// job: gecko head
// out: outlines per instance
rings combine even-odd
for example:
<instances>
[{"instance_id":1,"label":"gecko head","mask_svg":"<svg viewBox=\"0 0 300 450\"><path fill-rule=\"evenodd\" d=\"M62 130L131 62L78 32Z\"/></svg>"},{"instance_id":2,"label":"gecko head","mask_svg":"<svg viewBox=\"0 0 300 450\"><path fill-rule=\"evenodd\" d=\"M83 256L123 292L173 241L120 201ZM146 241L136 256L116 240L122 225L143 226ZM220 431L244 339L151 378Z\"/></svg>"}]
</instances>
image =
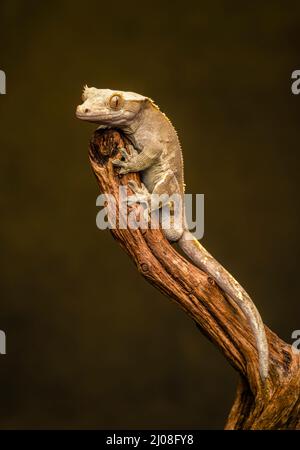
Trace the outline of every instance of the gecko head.
<instances>
[{"instance_id":1,"label":"gecko head","mask_svg":"<svg viewBox=\"0 0 300 450\"><path fill-rule=\"evenodd\" d=\"M115 127L125 127L133 123L142 109L147 99L147 97L134 93L130 92L116 91L108 89L98 89L94 87L89 87L85 86L83 91L82 98L83 103L77 107L76 113L76 117L82 120L97 123L104 126Z\"/></svg>"}]
</instances>

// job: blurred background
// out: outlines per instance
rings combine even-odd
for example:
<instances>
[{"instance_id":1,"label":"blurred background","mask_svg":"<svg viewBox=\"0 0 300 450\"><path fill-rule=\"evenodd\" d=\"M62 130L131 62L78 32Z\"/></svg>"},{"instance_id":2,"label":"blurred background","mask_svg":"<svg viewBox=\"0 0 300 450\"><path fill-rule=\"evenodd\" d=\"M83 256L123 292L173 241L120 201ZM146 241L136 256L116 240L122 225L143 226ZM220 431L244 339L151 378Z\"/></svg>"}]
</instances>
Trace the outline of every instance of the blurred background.
<instances>
[{"instance_id":1,"label":"blurred background","mask_svg":"<svg viewBox=\"0 0 300 450\"><path fill-rule=\"evenodd\" d=\"M206 340L182 311L140 277L133 264L107 231L99 231L95 225L97 186L87 158L88 141L95 126L76 120L74 114L84 85L133 91L152 97L175 125L183 146L187 192L205 194L205 232L203 243L238 279L253 297L267 325L290 344L292 331L300 328L298 280L299 272L299 119L300 97L291 94L291 72L300 68L299 51L300 4L296 2L244 3L228 1L172 2L135 2L2 0L0 4L0 67L7 75L7 94L0 96L1 287L0 328L7 334L7 355L0 355L0 428L191 428L210 429L223 427L235 395L237 375L218 350Z\"/></svg>"}]
</instances>

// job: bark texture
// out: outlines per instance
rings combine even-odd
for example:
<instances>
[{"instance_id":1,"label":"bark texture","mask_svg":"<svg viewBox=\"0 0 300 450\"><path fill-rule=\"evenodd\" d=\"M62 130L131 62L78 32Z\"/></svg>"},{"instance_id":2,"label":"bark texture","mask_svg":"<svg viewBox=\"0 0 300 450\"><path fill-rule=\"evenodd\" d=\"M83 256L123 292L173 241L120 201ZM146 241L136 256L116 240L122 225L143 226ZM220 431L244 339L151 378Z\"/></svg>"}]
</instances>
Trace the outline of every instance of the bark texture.
<instances>
[{"instance_id":1,"label":"bark texture","mask_svg":"<svg viewBox=\"0 0 300 450\"><path fill-rule=\"evenodd\" d=\"M113 236L136 264L137 269L148 281L178 304L195 322L199 328L220 350L240 376L236 397L225 426L226 429L300 429L300 356L292 351L292 348L265 326L270 352L270 374L267 384L262 385L258 368L258 357L252 332L241 309L227 297L211 278L180 255L164 237L160 229L134 230L117 228L111 230ZM139 175L135 173L122 176L113 168L111 160L120 157L119 149L128 145L125 137L116 130L95 131L90 143L90 162L100 188L101 193L112 194L116 201L118 220L119 204L119 185L126 186L129 179L140 183ZM129 196L133 194L127 186Z\"/></svg>"}]
</instances>

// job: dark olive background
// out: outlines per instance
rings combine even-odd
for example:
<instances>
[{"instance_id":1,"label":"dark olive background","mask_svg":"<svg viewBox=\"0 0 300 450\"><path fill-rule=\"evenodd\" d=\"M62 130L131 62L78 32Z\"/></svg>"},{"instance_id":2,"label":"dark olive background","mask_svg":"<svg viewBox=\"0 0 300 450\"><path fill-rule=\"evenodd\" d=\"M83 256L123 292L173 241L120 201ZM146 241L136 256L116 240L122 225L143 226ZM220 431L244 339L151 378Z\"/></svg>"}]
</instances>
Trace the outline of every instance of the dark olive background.
<instances>
[{"instance_id":1,"label":"dark olive background","mask_svg":"<svg viewBox=\"0 0 300 450\"><path fill-rule=\"evenodd\" d=\"M42 2L8 0L0 3L0 67L7 73L7 95L0 96L1 200L1 241L2 251L0 328L7 333L7 356L0 356L0 427L149 428L222 428L234 397L237 375L216 348L205 339L183 312L140 277L131 261L107 232L97 230L95 223L97 187L87 159L87 144L95 126L77 121L73 115L84 85L134 91L152 97L172 120L178 131L184 150L187 192L205 193L205 245L240 281L252 295L266 323L289 343L293 329L300 329L298 281L299 273L299 96L291 95L291 72L300 68L299 35L300 6L295 2L240 2L222 1L158 3L154 2L48 1Z\"/></svg>"}]
</instances>

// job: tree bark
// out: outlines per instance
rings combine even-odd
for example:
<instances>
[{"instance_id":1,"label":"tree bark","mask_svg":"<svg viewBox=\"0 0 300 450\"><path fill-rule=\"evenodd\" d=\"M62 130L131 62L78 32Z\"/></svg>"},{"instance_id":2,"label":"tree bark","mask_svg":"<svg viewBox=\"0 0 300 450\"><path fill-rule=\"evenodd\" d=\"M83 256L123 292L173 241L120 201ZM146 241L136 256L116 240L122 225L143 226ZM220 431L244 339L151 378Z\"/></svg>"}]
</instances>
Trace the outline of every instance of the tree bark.
<instances>
[{"instance_id":1,"label":"tree bark","mask_svg":"<svg viewBox=\"0 0 300 450\"><path fill-rule=\"evenodd\" d=\"M117 227L110 230L113 236L136 264L138 271L154 286L172 299L193 319L199 328L220 350L240 376L235 400L224 429L300 429L300 355L293 352L292 348L265 326L270 352L270 368L267 383L262 384L258 370L258 357L253 334L241 309L229 299L210 277L181 256L164 237L160 229L123 229L118 226L118 215L120 210L119 195L119 186L126 186L130 179L140 183L139 174L133 173L124 176L118 175L110 160L120 157L119 149L129 144L125 136L115 130L102 131L97 130L90 141L90 162L102 193L112 195L116 202L117 212ZM112 216L110 201L106 206ZM133 194L127 186L128 195ZM129 208L140 208L137 205Z\"/></svg>"}]
</instances>

